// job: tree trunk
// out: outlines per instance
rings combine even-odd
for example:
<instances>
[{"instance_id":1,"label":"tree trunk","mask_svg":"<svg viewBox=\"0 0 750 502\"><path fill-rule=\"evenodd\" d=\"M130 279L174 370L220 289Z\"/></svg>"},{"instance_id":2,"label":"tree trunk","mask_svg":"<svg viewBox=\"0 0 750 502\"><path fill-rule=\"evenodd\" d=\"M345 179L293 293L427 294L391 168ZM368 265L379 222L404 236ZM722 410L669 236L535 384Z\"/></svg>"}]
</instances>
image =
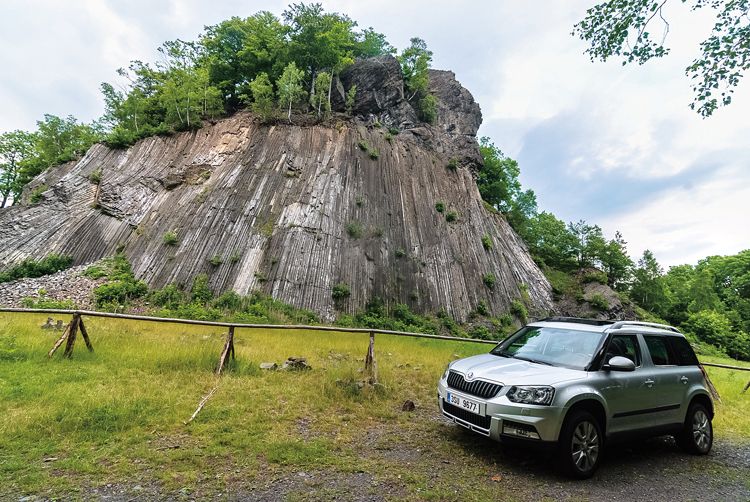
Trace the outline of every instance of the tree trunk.
<instances>
[{"instance_id":1,"label":"tree trunk","mask_svg":"<svg viewBox=\"0 0 750 502\"><path fill-rule=\"evenodd\" d=\"M292 123L291 118L292 101L290 99L289 103L288 112L288 119L290 124Z\"/></svg>"},{"instance_id":2,"label":"tree trunk","mask_svg":"<svg viewBox=\"0 0 750 502\"><path fill-rule=\"evenodd\" d=\"M332 88L332 84L334 77L334 73L332 70L331 74L327 96L328 104L330 110L331 107L331 98Z\"/></svg>"}]
</instances>

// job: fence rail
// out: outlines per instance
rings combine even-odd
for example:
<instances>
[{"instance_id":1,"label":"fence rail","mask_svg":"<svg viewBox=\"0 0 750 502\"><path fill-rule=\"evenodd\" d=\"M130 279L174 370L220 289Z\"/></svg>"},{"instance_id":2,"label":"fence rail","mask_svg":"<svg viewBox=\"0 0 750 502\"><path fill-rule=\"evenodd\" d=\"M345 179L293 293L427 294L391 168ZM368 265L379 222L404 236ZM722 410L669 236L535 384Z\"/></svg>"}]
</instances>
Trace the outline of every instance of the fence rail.
<instances>
[{"instance_id":1,"label":"fence rail","mask_svg":"<svg viewBox=\"0 0 750 502\"><path fill-rule=\"evenodd\" d=\"M123 319L156 322L235 328L293 330L291 329L336 332L391 335L432 339L489 344L496 345L498 341L430 334L366 328L354 328L313 325L289 325L267 324L256 324L225 322L205 321L174 318L167 318L126 314L122 314L82 310L47 309L11 308L0 308L0 312L32 313L49 314L61 314Z\"/></svg>"},{"instance_id":2,"label":"fence rail","mask_svg":"<svg viewBox=\"0 0 750 502\"><path fill-rule=\"evenodd\" d=\"M207 321L173 318L167 318L127 314L123 314L83 310L48 309L12 308L0 308L0 312L50 314L60 314L122 319L181 324L235 328L261 329L304 330L368 334L378 334L466 342L497 345L498 341L430 334L365 328L354 328L313 325L295 325L257 324ZM705 366L744 371L750 371L750 367L746 367L704 362L700 363Z\"/></svg>"}]
</instances>

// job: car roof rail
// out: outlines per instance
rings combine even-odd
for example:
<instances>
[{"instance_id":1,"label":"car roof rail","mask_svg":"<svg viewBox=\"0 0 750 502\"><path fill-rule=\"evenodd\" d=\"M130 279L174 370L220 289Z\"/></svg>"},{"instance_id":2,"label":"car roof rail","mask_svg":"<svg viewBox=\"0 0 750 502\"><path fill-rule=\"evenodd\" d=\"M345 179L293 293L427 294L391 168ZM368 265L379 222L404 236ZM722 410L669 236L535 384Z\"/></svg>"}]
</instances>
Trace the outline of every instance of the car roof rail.
<instances>
[{"instance_id":1,"label":"car roof rail","mask_svg":"<svg viewBox=\"0 0 750 502\"><path fill-rule=\"evenodd\" d=\"M586 318L581 318L561 316L551 316L553 317L548 317L534 321L535 322L563 322L583 324L591 325L596 326L604 326L612 324L617 321L611 320L605 320Z\"/></svg>"},{"instance_id":2,"label":"car roof rail","mask_svg":"<svg viewBox=\"0 0 750 502\"><path fill-rule=\"evenodd\" d=\"M648 322L642 321L617 321L609 328L612 330L620 329L627 326L641 326L659 328L671 331L677 333L681 333L678 329L670 325L663 324L659 323Z\"/></svg>"}]
</instances>

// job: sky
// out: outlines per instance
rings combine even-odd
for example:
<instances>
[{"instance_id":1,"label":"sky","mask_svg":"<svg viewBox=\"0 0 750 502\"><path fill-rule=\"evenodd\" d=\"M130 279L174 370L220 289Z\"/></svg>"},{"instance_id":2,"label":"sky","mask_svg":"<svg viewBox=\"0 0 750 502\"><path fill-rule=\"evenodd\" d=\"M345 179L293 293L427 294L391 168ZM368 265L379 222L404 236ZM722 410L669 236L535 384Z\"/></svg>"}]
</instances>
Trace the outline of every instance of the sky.
<instances>
[{"instance_id":1,"label":"sky","mask_svg":"<svg viewBox=\"0 0 750 502\"><path fill-rule=\"evenodd\" d=\"M345 13L364 27L372 26L401 50L414 35L423 38L434 53L433 67L452 70L481 106L484 121L478 135L487 136L508 156L519 161L523 186L535 190L540 210L550 211L565 221L583 220L600 225L608 238L621 231L635 260L649 248L664 267L693 262L710 255L733 254L750 247L750 83L742 82L732 104L705 120L688 108L693 95L684 70L699 53L698 43L711 31L711 11L693 13L681 2L667 4L670 56L641 66L622 66L618 61L592 63L584 53L585 43L570 35L574 24L581 19L594 0L473 1L415 0L323 0L326 10ZM103 113L100 83L117 81L116 70L132 60L155 61L157 48L164 40L196 38L205 27L232 16L244 17L264 9L280 15L288 2L216 0L1 0L0 13L0 132L18 129L32 130L45 113L91 121Z\"/></svg>"}]
</instances>

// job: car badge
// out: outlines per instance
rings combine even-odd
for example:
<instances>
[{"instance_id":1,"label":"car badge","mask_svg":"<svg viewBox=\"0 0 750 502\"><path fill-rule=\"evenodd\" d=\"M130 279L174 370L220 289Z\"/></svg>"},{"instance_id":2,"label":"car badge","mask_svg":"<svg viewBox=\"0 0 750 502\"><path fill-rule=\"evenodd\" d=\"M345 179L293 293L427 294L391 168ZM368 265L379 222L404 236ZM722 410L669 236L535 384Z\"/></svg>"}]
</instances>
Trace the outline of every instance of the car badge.
<instances>
[{"instance_id":1,"label":"car badge","mask_svg":"<svg viewBox=\"0 0 750 502\"><path fill-rule=\"evenodd\" d=\"M474 375L474 373L473 372L469 372L467 375L467 380L469 380L473 379Z\"/></svg>"}]
</instances>

